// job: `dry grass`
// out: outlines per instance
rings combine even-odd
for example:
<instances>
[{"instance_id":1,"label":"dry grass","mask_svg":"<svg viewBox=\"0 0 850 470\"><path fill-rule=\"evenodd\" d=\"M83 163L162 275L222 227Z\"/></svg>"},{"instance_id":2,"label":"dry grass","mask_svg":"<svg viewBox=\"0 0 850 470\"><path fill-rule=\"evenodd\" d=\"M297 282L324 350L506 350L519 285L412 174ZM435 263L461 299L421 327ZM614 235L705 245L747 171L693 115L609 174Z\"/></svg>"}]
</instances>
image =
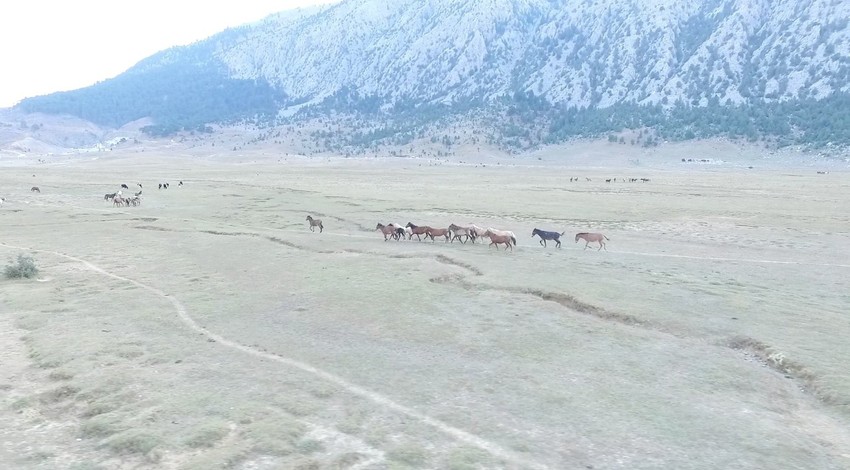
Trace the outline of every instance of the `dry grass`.
<instances>
[{"instance_id":1,"label":"dry grass","mask_svg":"<svg viewBox=\"0 0 850 470\"><path fill-rule=\"evenodd\" d=\"M70 164L38 172L63 204L51 206L22 190L8 198L19 212L4 212L4 243L66 253L153 288L148 290L51 253L37 253L44 282L4 283L0 310L17 328L25 368L3 374L7 406L0 411L12 449L33 441L31 416L57 425L41 427L42 461L15 460L15 468L65 468L63 456L74 455L91 468L188 468L523 468L537 462L552 468L721 468L734 461L736 468L847 468L850 379L846 377L848 276L836 260L850 248L846 230L844 182L802 173L657 170L631 167L583 169L523 168L419 167L414 162L258 163L247 166L150 152L145 157ZM513 254L470 244L385 242L369 227L408 220L425 224L472 223L515 230L521 243ZM101 204L103 182L166 175L185 175L186 187L148 195L143 206L121 210ZM573 231L598 230L610 235L609 252L583 251L580 245L545 249L527 241L532 227ZM2 187L31 186L32 168L8 168L0 173ZM615 186L596 181L601 176L651 176L652 183ZM308 211L327 219L325 233L310 233L302 219ZM215 341L186 326L174 299L198 325L228 341ZM501 195L497 205L483 197L457 198L457 187ZM469 433L487 444L479 448L432 423ZM511 449L517 460L504 460L486 449Z\"/></svg>"}]
</instances>

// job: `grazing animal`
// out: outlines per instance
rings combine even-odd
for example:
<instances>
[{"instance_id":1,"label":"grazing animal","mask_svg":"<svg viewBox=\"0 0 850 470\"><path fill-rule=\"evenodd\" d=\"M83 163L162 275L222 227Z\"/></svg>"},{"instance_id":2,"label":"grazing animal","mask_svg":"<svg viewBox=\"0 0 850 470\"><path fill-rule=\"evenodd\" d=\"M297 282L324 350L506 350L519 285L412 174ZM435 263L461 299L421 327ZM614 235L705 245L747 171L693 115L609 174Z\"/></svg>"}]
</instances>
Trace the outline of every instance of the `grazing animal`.
<instances>
[{"instance_id":1,"label":"grazing animal","mask_svg":"<svg viewBox=\"0 0 850 470\"><path fill-rule=\"evenodd\" d=\"M397 229L392 224L388 225L383 225L382 223L378 223L376 227L376 231L380 230L384 237L386 242L390 237L395 238L397 237Z\"/></svg>"},{"instance_id":2,"label":"grazing animal","mask_svg":"<svg viewBox=\"0 0 850 470\"><path fill-rule=\"evenodd\" d=\"M565 232L560 233L552 231L545 231L534 228L532 234L532 238L536 235L540 237L539 243L545 247L547 246L546 241L549 240L554 240L556 243L556 247L559 248L561 247L561 243L559 239Z\"/></svg>"},{"instance_id":3,"label":"grazing animal","mask_svg":"<svg viewBox=\"0 0 850 470\"><path fill-rule=\"evenodd\" d=\"M491 242L489 246L494 246L498 249L498 244L506 244L505 252L509 247L513 252L513 246L516 245L516 237L509 235L500 235L495 233L488 229L483 235L490 238Z\"/></svg>"},{"instance_id":4,"label":"grazing animal","mask_svg":"<svg viewBox=\"0 0 850 470\"><path fill-rule=\"evenodd\" d=\"M451 233L448 228L438 228L440 229L428 227L425 233L426 237L430 237L435 242L435 236L440 236L445 237L445 242L449 242L450 237Z\"/></svg>"},{"instance_id":5,"label":"grazing animal","mask_svg":"<svg viewBox=\"0 0 850 470\"><path fill-rule=\"evenodd\" d=\"M110 200L114 199L117 194L118 193L110 193L104 195L104 200Z\"/></svg>"},{"instance_id":6,"label":"grazing animal","mask_svg":"<svg viewBox=\"0 0 850 470\"><path fill-rule=\"evenodd\" d=\"M466 240L470 240L474 243L475 242L476 234L474 230L471 226L463 227L454 224L450 224L449 229L452 233L451 243L456 239L465 244ZM466 236L466 239L462 239L461 236Z\"/></svg>"},{"instance_id":7,"label":"grazing animal","mask_svg":"<svg viewBox=\"0 0 850 470\"><path fill-rule=\"evenodd\" d=\"M40 193L41 192L39 188L40 187L34 186L31 188L31 192L36 192Z\"/></svg>"},{"instance_id":8,"label":"grazing animal","mask_svg":"<svg viewBox=\"0 0 850 470\"><path fill-rule=\"evenodd\" d=\"M312 233L313 232L314 232L315 227L319 227L321 234L323 231L323 227L322 220L320 219L315 219L311 217L313 216L308 215L306 219L309 223L309 227Z\"/></svg>"},{"instance_id":9,"label":"grazing animal","mask_svg":"<svg viewBox=\"0 0 850 470\"><path fill-rule=\"evenodd\" d=\"M410 222L409 221L406 225L407 228L410 228L409 236L408 239L412 239L412 235L416 235L419 241L421 241L421 235L426 235L427 239L427 231L431 228L427 226L417 226Z\"/></svg>"},{"instance_id":10,"label":"grazing animal","mask_svg":"<svg viewBox=\"0 0 850 470\"><path fill-rule=\"evenodd\" d=\"M121 188L124 189L129 189L129 187L125 184L121 184Z\"/></svg>"},{"instance_id":11,"label":"grazing animal","mask_svg":"<svg viewBox=\"0 0 850 470\"><path fill-rule=\"evenodd\" d=\"M158 190L159 188L161 190L163 186L160 182Z\"/></svg>"},{"instance_id":12,"label":"grazing animal","mask_svg":"<svg viewBox=\"0 0 850 470\"><path fill-rule=\"evenodd\" d=\"M581 233L577 233L575 237L576 244L580 238L586 241L585 250L586 250L590 242L598 242L600 246L599 245L598 251L604 248L607 252L607 248L605 248L605 240L609 240L607 237L600 233L588 233L585 232Z\"/></svg>"}]
</instances>

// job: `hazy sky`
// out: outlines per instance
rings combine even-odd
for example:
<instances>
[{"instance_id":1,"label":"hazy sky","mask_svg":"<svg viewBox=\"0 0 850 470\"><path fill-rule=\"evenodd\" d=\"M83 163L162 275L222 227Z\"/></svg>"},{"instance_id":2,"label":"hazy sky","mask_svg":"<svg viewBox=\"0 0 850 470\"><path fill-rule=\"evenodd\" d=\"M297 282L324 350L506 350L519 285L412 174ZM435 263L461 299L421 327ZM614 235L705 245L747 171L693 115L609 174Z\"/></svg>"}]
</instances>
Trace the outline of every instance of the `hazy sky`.
<instances>
[{"instance_id":1,"label":"hazy sky","mask_svg":"<svg viewBox=\"0 0 850 470\"><path fill-rule=\"evenodd\" d=\"M25 97L84 87L119 74L149 55L172 46L186 44L202 39L229 27L255 21L273 13L302 6L335 3L340 0L243 0L235 1L157 0L128 1L124 0L4 0L0 6L0 107L12 106Z\"/></svg>"}]
</instances>

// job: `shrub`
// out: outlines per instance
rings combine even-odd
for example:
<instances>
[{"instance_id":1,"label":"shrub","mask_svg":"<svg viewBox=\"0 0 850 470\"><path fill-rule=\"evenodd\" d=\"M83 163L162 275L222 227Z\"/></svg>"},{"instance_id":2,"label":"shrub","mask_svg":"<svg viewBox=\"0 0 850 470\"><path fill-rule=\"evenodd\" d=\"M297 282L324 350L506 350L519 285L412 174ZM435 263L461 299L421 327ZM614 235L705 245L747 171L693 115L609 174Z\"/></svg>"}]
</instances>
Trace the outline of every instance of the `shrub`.
<instances>
[{"instance_id":1,"label":"shrub","mask_svg":"<svg viewBox=\"0 0 850 470\"><path fill-rule=\"evenodd\" d=\"M5 268L5 276L10 279L25 278L29 279L34 277L38 274L38 270L35 265L34 259L30 256L19 254L17 258L17 262L11 261L12 264L7 265Z\"/></svg>"}]
</instances>

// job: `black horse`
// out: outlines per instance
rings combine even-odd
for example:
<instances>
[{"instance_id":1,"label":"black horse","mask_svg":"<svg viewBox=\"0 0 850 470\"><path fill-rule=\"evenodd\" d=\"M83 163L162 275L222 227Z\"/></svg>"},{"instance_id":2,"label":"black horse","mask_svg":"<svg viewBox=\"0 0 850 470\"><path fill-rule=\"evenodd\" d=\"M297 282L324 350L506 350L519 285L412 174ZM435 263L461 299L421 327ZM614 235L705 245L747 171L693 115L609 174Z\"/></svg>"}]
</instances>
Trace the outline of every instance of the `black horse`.
<instances>
[{"instance_id":1,"label":"black horse","mask_svg":"<svg viewBox=\"0 0 850 470\"><path fill-rule=\"evenodd\" d=\"M556 247L559 248L561 247L560 237L564 235L565 231L560 233L551 231L545 231L534 228L532 234L532 238L536 235L540 237L540 244L545 247L547 246L546 241L549 240L554 240L556 243Z\"/></svg>"}]
</instances>

